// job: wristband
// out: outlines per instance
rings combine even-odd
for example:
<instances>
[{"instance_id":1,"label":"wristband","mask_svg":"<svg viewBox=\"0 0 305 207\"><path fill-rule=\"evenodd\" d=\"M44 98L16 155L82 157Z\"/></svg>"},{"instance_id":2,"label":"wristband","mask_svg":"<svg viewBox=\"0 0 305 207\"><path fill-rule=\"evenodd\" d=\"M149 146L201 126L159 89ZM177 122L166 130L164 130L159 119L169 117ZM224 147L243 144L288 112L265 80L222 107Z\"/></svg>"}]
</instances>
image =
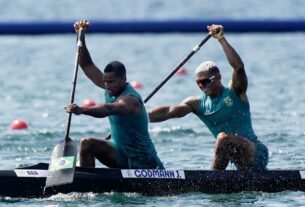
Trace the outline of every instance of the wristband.
<instances>
[{"instance_id":1,"label":"wristband","mask_svg":"<svg viewBox=\"0 0 305 207\"><path fill-rule=\"evenodd\" d=\"M215 39L219 40L224 38L224 35L219 36L221 37L219 37Z\"/></svg>"}]
</instances>

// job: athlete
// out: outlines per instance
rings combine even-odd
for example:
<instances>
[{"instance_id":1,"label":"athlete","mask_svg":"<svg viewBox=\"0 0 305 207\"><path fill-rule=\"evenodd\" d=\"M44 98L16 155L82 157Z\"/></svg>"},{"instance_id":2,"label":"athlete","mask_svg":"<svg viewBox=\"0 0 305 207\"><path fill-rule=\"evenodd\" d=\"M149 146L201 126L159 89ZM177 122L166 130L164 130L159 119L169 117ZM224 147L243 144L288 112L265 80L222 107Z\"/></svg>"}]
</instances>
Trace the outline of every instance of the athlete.
<instances>
[{"instance_id":1,"label":"athlete","mask_svg":"<svg viewBox=\"0 0 305 207\"><path fill-rule=\"evenodd\" d=\"M86 115L98 118L108 117L110 122L112 139L108 140L89 137L81 139L80 148L80 166L85 167L95 167L95 158L108 167L117 168L157 168L162 169L164 168L156 152L148 131L148 116L143 102L141 97L132 87L127 81L125 67L120 61L113 61L107 64L103 72L94 64L85 43L85 36L81 36L82 46L79 55L79 64L88 78L97 86L105 90L105 103L89 107L87 106L81 107L75 104L68 104L65 108L67 113L73 113L77 115ZM78 34L80 27L85 32L89 26L89 21L82 20L75 23L74 28Z\"/></svg>"},{"instance_id":2,"label":"athlete","mask_svg":"<svg viewBox=\"0 0 305 207\"><path fill-rule=\"evenodd\" d=\"M238 54L228 42L224 36L224 29L222 25L212 25L208 27L209 33L218 40L223 49L229 63L233 69L232 78L227 87L221 83L221 75L219 69L215 63L211 61L205 61L198 66L195 71L195 80L202 93L198 96L192 96L187 98L179 104L174 106L163 106L151 109L149 113L150 122L159 122L174 118L179 118L191 113L195 114L208 128L216 139L215 148L215 152L212 164L212 170L225 170L231 160L238 169L252 169L265 170L268 163L268 149L257 137L252 127L249 101L246 93L248 84L247 78L243 62Z\"/></svg>"}]
</instances>

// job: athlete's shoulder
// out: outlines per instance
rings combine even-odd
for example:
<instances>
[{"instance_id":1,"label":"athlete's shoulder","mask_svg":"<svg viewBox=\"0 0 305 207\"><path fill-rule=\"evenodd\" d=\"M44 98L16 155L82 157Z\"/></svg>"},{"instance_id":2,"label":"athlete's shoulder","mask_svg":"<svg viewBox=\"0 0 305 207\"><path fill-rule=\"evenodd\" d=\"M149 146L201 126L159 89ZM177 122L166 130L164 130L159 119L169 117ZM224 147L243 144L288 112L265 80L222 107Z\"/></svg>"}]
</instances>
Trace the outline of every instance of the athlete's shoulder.
<instances>
[{"instance_id":1,"label":"athlete's shoulder","mask_svg":"<svg viewBox=\"0 0 305 207\"><path fill-rule=\"evenodd\" d=\"M187 104L191 104L196 103L200 101L200 96L190 96L186 98L181 102Z\"/></svg>"}]
</instances>

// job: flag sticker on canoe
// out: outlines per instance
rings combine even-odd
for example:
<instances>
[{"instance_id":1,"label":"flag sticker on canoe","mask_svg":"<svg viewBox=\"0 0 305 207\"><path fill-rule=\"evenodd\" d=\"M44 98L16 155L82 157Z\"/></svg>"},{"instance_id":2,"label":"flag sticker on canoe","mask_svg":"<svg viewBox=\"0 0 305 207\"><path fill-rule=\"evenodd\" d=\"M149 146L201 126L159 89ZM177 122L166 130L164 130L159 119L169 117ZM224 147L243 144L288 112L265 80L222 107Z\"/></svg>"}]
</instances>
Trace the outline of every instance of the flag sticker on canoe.
<instances>
[{"instance_id":1,"label":"flag sticker on canoe","mask_svg":"<svg viewBox=\"0 0 305 207\"><path fill-rule=\"evenodd\" d=\"M55 171L65 169L69 169L73 168L74 158L74 156L70 156L66 157L54 158L51 160L51 165L49 169L51 171Z\"/></svg>"},{"instance_id":2,"label":"flag sticker on canoe","mask_svg":"<svg viewBox=\"0 0 305 207\"><path fill-rule=\"evenodd\" d=\"M126 170L121 170L122 176L124 178L154 178L173 179L185 179L185 175L183 170L170 170L152 169L128 169Z\"/></svg>"}]
</instances>

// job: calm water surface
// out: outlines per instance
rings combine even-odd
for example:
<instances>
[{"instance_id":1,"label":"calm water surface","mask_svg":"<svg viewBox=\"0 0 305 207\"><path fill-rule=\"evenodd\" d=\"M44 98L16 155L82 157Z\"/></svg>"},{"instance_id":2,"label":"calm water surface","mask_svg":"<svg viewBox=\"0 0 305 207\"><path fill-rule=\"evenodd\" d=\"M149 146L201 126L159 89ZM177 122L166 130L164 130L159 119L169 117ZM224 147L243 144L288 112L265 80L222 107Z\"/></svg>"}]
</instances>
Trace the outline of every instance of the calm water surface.
<instances>
[{"instance_id":1,"label":"calm water surface","mask_svg":"<svg viewBox=\"0 0 305 207\"><path fill-rule=\"evenodd\" d=\"M0 36L0 60L1 64L0 75L0 140L0 169L10 169L20 166L48 162L54 146L63 139L67 116L62 108L69 100L75 52L75 35L44 35L42 36ZM245 64L249 80L248 94L250 101L254 128L258 136L269 148L270 158L269 169L305 169L305 154L304 149L305 139L305 75L305 57L305 33L257 34L226 34L228 39L239 53ZM134 1L135 8L126 9L125 1L114 1L110 4L98 3L100 10L88 3L81 3L77 6L71 0L56 4L51 1L38 2L40 9L32 7L35 1L20 1L13 3L9 1L0 1L6 10L0 16L3 21L18 20L35 20L76 19L85 17L110 19L118 17L108 11L122 11L122 18L167 18L188 17L199 18L205 13L208 17L261 17L291 18L305 17L304 11L300 9L302 1L290 1L290 3L277 4L273 0L270 4L262 3L239 4L236 0L230 5L223 0L218 4L207 1L202 5L199 0L186 5L181 1L165 3L161 1ZM151 91L190 51L197 44L205 37L206 31L201 34L168 34L114 35L96 34L87 36L87 43L95 63L101 67L112 60L121 60L127 67L129 81L138 80L145 86L139 91L145 98ZM292 192L270 193L252 192L226 195L211 195L194 193L165 197L147 197L136 194L120 194L116 193L100 194L87 193L83 194L72 193L67 195L60 194L44 199L0 198L0 206L153 206L302 206L305 201L305 192ZM192 114L181 119L176 119L161 123L150 124L150 132L160 157L167 168L191 169L210 169L214 140L205 126ZM220 46L214 39L210 39L202 48L185 66L187 70L187 76L174 76L146 105L148 109L155 106L180 103L185 97L201 93L193 81L193 70L202 61L211 59L216 62L221 70L223 83L227 84L231 76L231 69L227 62ZM106 136L109 132L108 120L72 116L71 137L76 140L88 135L99 137ZM103 92L90 83L80 69L77 84L75 102L81 104L84 99L92 98L97 102L103 102ZM29 129L25 131L10 131L9 124L18 117L28 121ZM223 11L216 14L213 12L216 7ZM268 10L272 2L276 9ZM10 13L16 14L13 19ZM249 6L256 9L255 13Z\"/></svg>"}]
</instances>

